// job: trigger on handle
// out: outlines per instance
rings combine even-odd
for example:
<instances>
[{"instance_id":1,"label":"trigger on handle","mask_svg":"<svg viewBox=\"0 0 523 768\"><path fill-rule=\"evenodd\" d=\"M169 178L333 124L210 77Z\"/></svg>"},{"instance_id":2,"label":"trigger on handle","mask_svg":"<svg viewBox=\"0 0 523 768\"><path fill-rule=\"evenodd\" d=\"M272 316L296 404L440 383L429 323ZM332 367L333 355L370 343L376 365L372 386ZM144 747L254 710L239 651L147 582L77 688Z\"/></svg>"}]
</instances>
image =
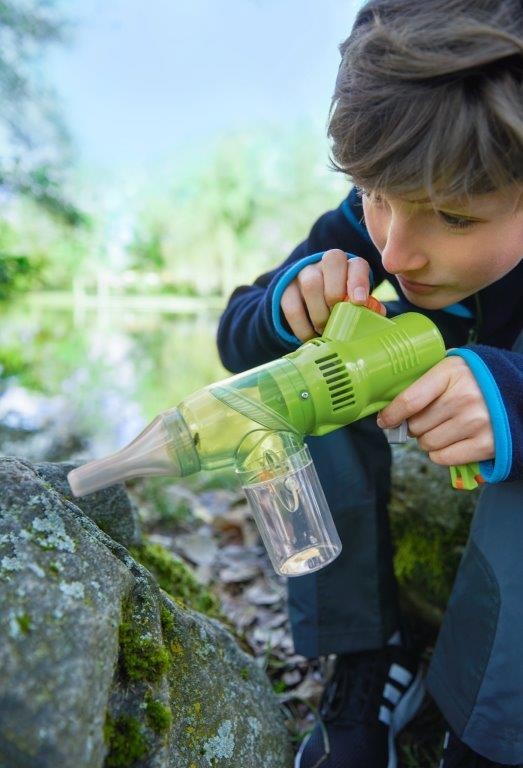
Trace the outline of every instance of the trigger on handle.
<instances>
[{"instance_id":1,"label":"trigger on handle","mask_svg":"<svg viewBox=\"0 0 523 768\"><path fill-rule=\"evenodd\" d=\"M408 438L408 425L406 420L400 424L396 427L388 428L384 428L383 431L385 434L390 445L391 444L399 444L407 442Z\"/></svg>"},{"instance_id":2,"label":"trigger on handle","mask_svg":"<svg viewBox=\"0 0 523 768\"><path fill-rule=\"evenodd\" d=\"M450 467L451 485L455 488L461 490L472 490L476 488L481 484L485 482L480 472L479 465L476 461L475 463Z\"/></svg>"}]
</instances>

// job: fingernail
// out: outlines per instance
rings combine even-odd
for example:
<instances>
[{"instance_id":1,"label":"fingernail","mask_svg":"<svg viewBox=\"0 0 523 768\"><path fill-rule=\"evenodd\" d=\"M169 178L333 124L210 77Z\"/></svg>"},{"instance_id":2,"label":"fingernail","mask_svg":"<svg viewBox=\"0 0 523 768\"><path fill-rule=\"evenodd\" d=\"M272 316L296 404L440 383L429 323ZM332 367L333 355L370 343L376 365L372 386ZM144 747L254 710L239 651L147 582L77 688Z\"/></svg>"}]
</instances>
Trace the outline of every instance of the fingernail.
<instances>
[{"instance_id":1,"label":"fingernail","mask_svg":"<svg viewBox=\"0 0 523 768\"><path fill-rule=\"evenodd\" d=\"M377 424L380 428L384 428L384 423L381 417L381 415L378 415L377 418Z\"/></svg>"},{"instance_id":2,"label":"fingernail","mask_svg":"<svg viewBox=\"0 0 523 768\"><path fill-rule=\"evenodd\" d=\"M358 288L355 288L353 296L356 301L365 301L367 297L367 294L365 289L361 287L356 287Z\"/></svg>"}]
</instances>

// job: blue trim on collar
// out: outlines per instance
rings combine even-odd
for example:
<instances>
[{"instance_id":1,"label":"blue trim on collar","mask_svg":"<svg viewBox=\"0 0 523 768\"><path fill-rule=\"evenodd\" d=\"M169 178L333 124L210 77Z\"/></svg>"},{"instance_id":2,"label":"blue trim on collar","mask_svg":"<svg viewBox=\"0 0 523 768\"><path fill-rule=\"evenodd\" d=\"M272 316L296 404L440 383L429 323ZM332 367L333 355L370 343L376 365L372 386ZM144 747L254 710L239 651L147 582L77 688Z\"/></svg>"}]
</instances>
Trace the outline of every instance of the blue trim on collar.
<instances>
[{"instance_id":1,"label":"blue trim on collar","mask_svg":"<svg viewBox=\"0 0 523 768\"><path fill-rule=\"evenodd\" d=\"M485 400L490 416L494 434L495 456L494 460L480 462L480 470L483 477L489 483L501 482L509 476L512 466L512 437L507 412L498 386L490 370L481 357L470 348L455 348L447 351L447 356L459 356L464 359L474 375Z\"/></svg>"},{"instance_id":2,"label":"blue trim on collar","mask_svg":"<svg viewBox=\"0 0 523 768\"><path fill-rule=\"evenodd\" d=\"M464 304L456 303L442 308L442 311L458 317L470 319L474 319L474 315Z\"/></svg>"}]
</instances>

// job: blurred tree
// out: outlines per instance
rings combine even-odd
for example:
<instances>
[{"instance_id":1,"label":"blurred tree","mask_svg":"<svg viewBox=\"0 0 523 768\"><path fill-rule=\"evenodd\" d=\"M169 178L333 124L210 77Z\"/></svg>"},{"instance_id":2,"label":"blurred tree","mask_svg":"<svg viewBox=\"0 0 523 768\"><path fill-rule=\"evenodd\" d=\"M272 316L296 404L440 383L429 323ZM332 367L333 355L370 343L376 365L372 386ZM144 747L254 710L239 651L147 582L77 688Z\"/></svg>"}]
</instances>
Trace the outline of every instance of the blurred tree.
<instances>
[{"instance_id":1,"label":"blurred tree","mask_svg":"<svg viewBox=\"0 0 523 768\"><path fill-rule=\"evenodd\" d=\"M14 0L0 3L0 145L2 149L0 167L0 183L4 190L29 197L51 213L71 224L79 223L82 214L61 194L62 174L69 148L67 132L59 115L54 96L42 81L37 70L38 60L49 45L64 41L67 27L54 0Z\"/></svg>"},{"instance_id":2,"label":"blurred tree","mask_svg":"<svg viewBox=\"0 0 523 768\"><path fill-rule=\"evenodd\" d=\"M42 265L41 258L31 259L25 254L16 252L17 243L16 232L8 222L0 220L0 301L9 298L12 293L23 292L33 285L35 277L40 271Z\"/></svg>"},{"instance_id":3,"label":"blurred tree","mask_svg":"<svg viewBox=\"0 0 523 768\"><path fill-rule=\"evenodd\" d=\"M37 67L40 58L50 45L65 42L67 26L55 0L13 0L5 2L0 0L0 190L4 199L4 209L19 198L29 199L63 226L73 227L86 222L86 218L71 201L65 191L65 170L70 159L70 145L66 130L60 117L54 96L41 79ZM20 247L11 235L8 239L15 250L6 250L6 228L0 234L0 299L30 287L32 278L38 275L43 262L40 254L20 253Z\"/></svg>"},{"instance_id":4,"label":"blurred tree","mask_svg":"<svg viewBox=\"0 0 523 768\"><path fill-rule=\"evenodd\" d=\"M130 258L129 263L129 267L133 269L154 269L163 268L165 264L163 249L163 242L164 228L161 221L153 221L143 234L138 229L134 232L134 236L127 249Z\"/></svg>"},{"instance_id":5,"label":"blurred tree","mask_svg":"<svg viewBox=\"0 0 523 768\"><path fill-rule=\"evenodd\" d=\"M160 269L165 286L192 286L196 293L228 295L238 283L251 281L257 274L278 264L308 232L311 224L322 211L338 202L346 192L347 180L329 171L326 147L312 129L303 128L284 133L263 129L231 135L221 140L198 169L194 161L189 173L175 167L170 172L171 181L152 180L154 193L142 193L134 227L134 237L129 250L134 260L132 265L144 269ZM140 263L135 260L139 253Z\"/></svg>"}]
</instances>

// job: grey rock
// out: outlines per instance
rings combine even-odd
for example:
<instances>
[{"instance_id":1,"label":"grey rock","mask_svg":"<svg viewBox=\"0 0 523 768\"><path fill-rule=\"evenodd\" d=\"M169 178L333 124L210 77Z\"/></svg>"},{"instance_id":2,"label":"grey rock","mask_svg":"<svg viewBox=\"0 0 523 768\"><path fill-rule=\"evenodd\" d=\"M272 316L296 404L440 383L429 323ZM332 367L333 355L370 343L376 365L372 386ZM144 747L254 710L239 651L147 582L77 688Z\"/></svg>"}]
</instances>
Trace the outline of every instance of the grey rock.
<instances>
[{"instance_id":1,"label":"grey rock","mask_svg":"<svg viewBox=\"0 0 523 768\"><path fill-rule=\"evenodd\" d=\"M428 455L419 449L415 441L411 440L405 444L392 446L393 459L392 470L392 488L391 515L413 515L422 516L425 521L453 530L458 526L462 517L471 515L478 498L479 490L469 491L458 491L451 486L449 468L433 464Z\"/></svg>"},{"instance_id":2,"label":"grey rock","mask_svg":"<svg viewBox=\"0 0 523 768\"><path fill-rule=\"evenodd\" d=\"M46 462L35 464L34 468L37 474L65 499L72 502L79 508L105 532L111 538L127 547L140 543L141 537L140 523L136 506L127 495L124 484L120 484L92 493L80 498L74 497L67 481L67 474L78 464L67 462L55 463Z\"/></svg>"},{"instance_id":3,"label":"grey rock","mask_svg":"<svg viewBox=\"0 0 523 768\"><path fill-rule=\"evenodd\" d=\"M0 463L0 666L2 672L0 679L0 764L42 766L99 766L104 756L103 723L117 655L121 605L132 586L132 575L104 544L106 537L92 522L50 488L26 464L5 458Z\"/></svg>"},{"instance_id":4,"label":"grey rock","mask_svg":"<svg viewBox=\"0 0 523 768\"><path fill-rule=\"evenodd\" d=\"M68 499L63 486L66 467L34 466L15 459L1 459L0 468L0 765L21 768L92 768L118 766L152 768L289 768L292 762L289 737L267 677L218 622L182 608L158 587L150 573L136 562L125 548L98 528L85 509Z\"/></svg>"}]
</instances>

